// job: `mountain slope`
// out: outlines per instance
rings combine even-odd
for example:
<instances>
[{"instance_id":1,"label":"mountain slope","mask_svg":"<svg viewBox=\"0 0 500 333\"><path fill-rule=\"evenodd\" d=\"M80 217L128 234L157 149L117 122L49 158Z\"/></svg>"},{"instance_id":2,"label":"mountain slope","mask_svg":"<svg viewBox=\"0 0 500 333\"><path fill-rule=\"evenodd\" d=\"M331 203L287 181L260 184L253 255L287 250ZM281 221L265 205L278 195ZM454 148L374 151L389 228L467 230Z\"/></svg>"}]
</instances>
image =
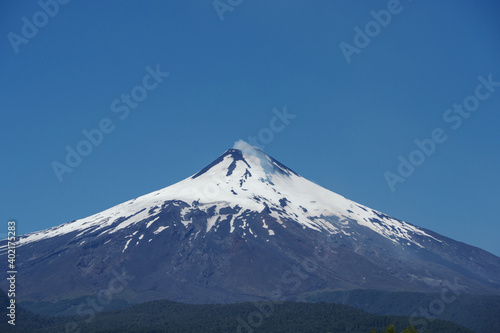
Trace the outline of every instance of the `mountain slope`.
<instances>
[{"instance_id":1,"label":"mountain slope","mask_svg":"<svg viewBox=\"0 0 500 333\"><path fill-rule=\"evenodd\" d=\"M302 293L314 291L365 289L404 291L500 294L500 258L480 249L458 242L356 203L309 181L256 148L240 142L237 149L230 149L198 173L174 185L126 202L94 215L42 231L22 236L18 253L18 270L24 274L19 283L19 298L31 301L69 299L109 290L111 281L119 280L124 287L108 297L124 299L131 303L160 299L197 303L230 302L273 298L294 299ZM0 261L5 259L5 241L0 246Z\"/></svg>"}]
</instances>

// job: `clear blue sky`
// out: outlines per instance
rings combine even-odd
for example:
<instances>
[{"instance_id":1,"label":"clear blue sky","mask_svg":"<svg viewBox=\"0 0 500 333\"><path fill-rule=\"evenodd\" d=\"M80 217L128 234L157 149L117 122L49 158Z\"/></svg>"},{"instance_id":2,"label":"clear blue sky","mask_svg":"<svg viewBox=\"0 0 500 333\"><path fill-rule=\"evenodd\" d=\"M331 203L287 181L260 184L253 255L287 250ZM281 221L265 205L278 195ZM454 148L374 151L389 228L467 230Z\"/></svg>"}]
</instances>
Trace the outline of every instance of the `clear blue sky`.
<instances>
[{"instance_id":1,"label":"clear blue sky","mask_svg":"<svg viewBox=\"0 0 500 333\"><path fill-rule=\"evenodd\" d=\"M305 177L351 199L401 219L500 255L500 221L498 210L500 196L499 157L500 88L478 88L483 101L474 97L479 75L500 82L500 3L496 1L401 1L399 6L390 3L391 19L384 27L373 23L372 11L388 10L388 1L242 1L238 6L222 7L222 22L211 0L171 1L69 1L47 16L36 1L4 0L0 5L0 64L1 146L0 220L17 219L19 233L32 232L82 218L132 198L160 189L194 174L232 146L236 140L267 133L274 115L273 107L297 116L264 147L266 152ZM400 156L407 158L416 148L414 141L428 139L435 128L442 128L447 138L413 173L391 191L384 175L388 170L396 175ZM81 131L96 129L104 118L113 129L71 173L63 173L61 183L53 170L52 162L65 163L67 145L75 149L85 137ZM367 24L372 38L347 60L340 47L342 41L355 47L355 26L364 31ZM460 123L442 118L447 109L467 100L476 110ZM132 92L142 101L129 107L120 98ZM158 66L160 71L170 73L157 82L147 74ZM35 20L39 26L36 35L29 27ZM143 79L150 90L143 89Z\"/></svg>"}]
</instances>

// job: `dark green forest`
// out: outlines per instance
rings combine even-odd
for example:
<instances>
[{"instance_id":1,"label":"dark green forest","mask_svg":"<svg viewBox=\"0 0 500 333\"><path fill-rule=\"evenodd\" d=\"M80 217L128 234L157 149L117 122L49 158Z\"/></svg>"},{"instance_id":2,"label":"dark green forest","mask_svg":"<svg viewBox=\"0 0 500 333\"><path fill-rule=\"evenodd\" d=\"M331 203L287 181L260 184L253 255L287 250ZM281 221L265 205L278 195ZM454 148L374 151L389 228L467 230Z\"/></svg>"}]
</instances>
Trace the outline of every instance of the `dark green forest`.
<instances>
[{"instance_id":1,"label":"dark green forest","mask_svg":"<svg viewBox=\"0 0 500 333\"><path fill-rule=\"evenodd\" d=\"M436 299L440 299L441 295L437 293L393 292L377 290L353 290L349 291L339 291L318 293L302 299L309 302L323 302L349 305L367 312L382 315L407 316L414 313L422 313L421 308L429 309L429 305ZM496 295L486 295L462 294L453 302L446 305L442 312L438 314L428 311L431 316L435 316L439 319L453 322L469 328L477 332L486 333L495 333L500 332L500 296Z\"/></svg>"},{"instance_id":2,"label":"dark green forest","mask_svg":"<svg viewBox=\"0 0 500 333\"><path fill-rule=\"evenodd\" d=\"M185 304L167 301L154 301L128 307L124 309L80 316L60 317L39 316L21 308L17 308L15 328L8 324L4 310L0 327L0 332L88 332L93 333L152 332L239 332L243 333L256 332L298 332L327 332L334 333L338 332L367 333L379 332L400 333L416 333L409 326L408 317L382 316L374 315L349 306L321 302L313 303L284 302L279 304L270 301L264 302L217 305L199 305ZM464 333L473 331L450 322L436 320L429 321L428 332L457 333ZM7 296L2 292L0 298L2 309L7 309Z\"/></svg>"}]
</instances>

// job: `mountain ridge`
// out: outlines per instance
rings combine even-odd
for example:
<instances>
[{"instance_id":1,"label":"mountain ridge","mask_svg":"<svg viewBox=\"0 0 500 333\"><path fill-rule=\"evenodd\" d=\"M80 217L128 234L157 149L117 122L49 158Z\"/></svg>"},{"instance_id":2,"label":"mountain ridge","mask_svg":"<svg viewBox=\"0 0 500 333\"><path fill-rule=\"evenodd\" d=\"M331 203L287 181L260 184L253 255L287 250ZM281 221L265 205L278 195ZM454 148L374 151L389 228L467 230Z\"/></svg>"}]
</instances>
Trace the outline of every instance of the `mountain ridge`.
<instances>
[{"instance_id":1,"label":"mountain ridge","mask_svg":"<svg viewBox=\"0 0 500 333\"><path fill-rule=\"evenodd\" d=\"M20 236L19 269L28 277L20 281L20 298L31 301L49 301L94 294L104 288L115 272L125 271L136 278L127 285L124 295L113 295L133 303L161 299L192 303L223 303L269 299L277 290L287 299L293 299L302 293L317 291L367 289L421 292L440 292L458 279L460 293L500 294L500 258L487 252L395 218L357 203L307 180L259 149L239 142L238 149L229 149L199 172L175 184L114 206L91 216L38 232ZM6 243L0 243L0 260L5 254Z\"/></svg>"},{"instance_id":2,"label":"mountain ridge","mask_svg":"<svg viewBox=\"0 0 500 333\"><path fill-rule=\"evenodd\" d=\"M240 181L239 187L244 191L248 191L241 186L247 179L252 177L252 168L244 157L243 150L229 149L217 159L206 167L194 175L182 181L162 189L125 202L112 207L104 211L90 216L86 218L73 221L62 225L47 229L51 231L58 228L63 234L65 231L65 226L75 226L75 222L83 220L82 226L88 224L85 220L95 217L101 217L101 221L108 216L99 216L103 213L115 209L120 209L126 211L123 206L132 204L137 200L144 198L150 199L151 194L159 195L170 188L175 187L174 191L176 191L175 195L168 193L163 199L186 199L191 202L198 202L203 199L207 201L216 197L220 200L221 190L216 193L210 193L207 191L200 191L199 186L183 186L186 185L192 185L182 183L188 180L194 180L205 174L216 166L224 162L226 156L232 159L227 167L222 169L227 171L225 177L232 176L240 160L244 164L249 168L245 168L245 172L239 177ZM270 170L277 174L286 177L295 176L302 181L304 178L255 147L251 147L246 150L252 149L257 153L246 155L248 157L256 157L260 163L262 168L259 179L262 183L264 179L272 185L275 185L269 178ZM308 181L307 185L315 190L320 189L320 195L326 196L332 194L340 200L352 203L348 210L355 209L362 210L366 212L373 211L369 218L379 217L377 218L390 219L402 222L406 225L413 227L415 226L397 219L394 219L387 215L358 204L351 201L335 193L325 189L314 183ZM219 186L220 178L221 170L217 170L216 175L209 175L209 181L202 184L206 189L210 186ZM31 241L35 241L40 239L34 235L42 235L38 232L34 232L26 235L21 238L21 244ZM279 205L275 205L277 208L285 206L290 200L286 198L278 198ZM261 195L255 193L251 199L258 202ZM303 213L307 213L307 208L299 205ZM266 206L255 207L255 205L251 205L255 209L262 210ZM370 225L366 217L363 221L357 221ZM313 227L320 227L317 225L310 225L306 222L306 226ZM423 228L410 228L415 232ZM258 161L253 161L254 171ZM232 193L239 188L231 187ZM381 229L372 224L372 228ZM190 198L186 198L186 192L192 192L187 194ZM134 213L140 213L140 211L135 210ZM122 218L127 216L122 213ZM313 218L319 219L320 215ZM280 193L275 189L275 193ZM304 186L304 183L298 185ZM310 217L305 215L306 219ZM296 213L294 217L298 217ZM262 191L262 188L257 189ZM122 227L126 226L125 223Z\"/></svg>"}]
</instances>

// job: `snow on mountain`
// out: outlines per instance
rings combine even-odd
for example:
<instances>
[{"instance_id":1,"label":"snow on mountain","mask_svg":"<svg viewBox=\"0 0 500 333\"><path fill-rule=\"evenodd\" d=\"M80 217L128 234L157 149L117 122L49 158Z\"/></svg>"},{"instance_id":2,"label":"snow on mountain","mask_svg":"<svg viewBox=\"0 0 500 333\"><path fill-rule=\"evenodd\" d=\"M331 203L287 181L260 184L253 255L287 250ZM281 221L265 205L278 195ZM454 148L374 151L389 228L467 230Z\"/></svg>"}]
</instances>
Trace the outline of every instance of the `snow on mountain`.
<instances>
[{"instance_id":1,"label":"snow on mountain","mask_svg":"<svg viewBox=\"0 0 500 333\"><path fill-rule=\"evenodd\" d=\"M236 149L230 149L211 164L196 174L173 185L123 203L91 216L45 230L28 234L20 238L20 246L27 244L76 231L80 232L78 236L90 231L101 231L100 235L111 234L148 219L147 226L153 228L163 203L172 200L182 201L193 207L206 211L214 206L221 207L229 206L241 208L237 214L232 214L230 231L234 232L236 222L241 220L245 228L245 214L249 211L262 211L269 208L270 213L285 229L290 221L295 221L310 229L329 234L343 233L349 235L350 226L356 224L369 228L395 243L405 245L414 244L420 247L425 247L425 241L438 240L421 229L408 223L396 219L345 198L304 178L266 154L261 150L242 141L235 144ZM215 215L207 220L206 232L217 232L217 221L224 220L225 216ZM181 222L187 226L191 221L187 219ZM269 236L273 236L276 231L269 229ZM167 228L159 226L157 234ZM414 235L425 236L419 240L415 239ZM262 226L266 227L266 221L262 220Z\"/></svg>"},{"instance_id":2,"label":"snow on mountain","mask_svg":"<svg viewBox=\"0 0 500 333\"><path fill-rule=\"evenodd\" d=\"M230 302L266 299L278 288L286 299L295 299L301 295L339 290L364 289L423 292L439 292L453 283L461 292L500 294L500 258L480 249L453 240L428 230L420 228L354 202L309 181L260 150L243 142L239 142L198 173L173 185L120 204L94 215L45 230L21 236L17 260L18 270L23 273L19 288L19 299L33 301L54 301L94 295L107 286L120 270L134 277L120 299L130 303L158 299L167 299L192 303ZM0 241L0 260L6 260L6 241ZM7 288L6 281L0 281L0 288Z\"/></svg>"}]
</instances>

